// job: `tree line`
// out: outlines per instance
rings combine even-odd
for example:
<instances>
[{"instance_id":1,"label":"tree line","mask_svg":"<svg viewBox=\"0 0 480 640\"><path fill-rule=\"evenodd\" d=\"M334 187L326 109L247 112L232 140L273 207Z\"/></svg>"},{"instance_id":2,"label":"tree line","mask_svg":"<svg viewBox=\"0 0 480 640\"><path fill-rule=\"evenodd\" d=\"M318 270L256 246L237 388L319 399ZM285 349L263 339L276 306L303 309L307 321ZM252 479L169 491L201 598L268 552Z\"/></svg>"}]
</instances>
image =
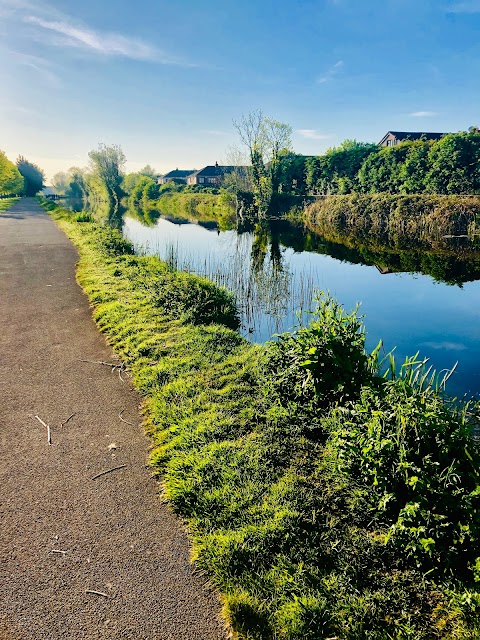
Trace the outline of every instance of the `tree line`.
<instances>
[{"instance_id":1,"label":"tree line","mask_svg":"<svg viewBox=\"0 0 480 640\"><path fill-rule=\"evenodd\" d=\"M446 135L436 142L423 139L403 142L397 146L381 148L376 145L348 140L338 147L330 149L322 156L305 159L305 193L314 195L319 194L377 193L406 194L480 194L480 131L472 127L469 131Z\"/></svg>"},{"instance_id":2,"label":"tree line","mask_svg":"<svg viewBox=\"0 0 480 640\"><path fill-rule=\"evenodd\" d=\"M33 196L42 189L44 181L44 173L39 167L22 156L17 157L16 164L9 160L4 152L0 150L0 195L20 195Z\"/></svg>"}]
</instances>

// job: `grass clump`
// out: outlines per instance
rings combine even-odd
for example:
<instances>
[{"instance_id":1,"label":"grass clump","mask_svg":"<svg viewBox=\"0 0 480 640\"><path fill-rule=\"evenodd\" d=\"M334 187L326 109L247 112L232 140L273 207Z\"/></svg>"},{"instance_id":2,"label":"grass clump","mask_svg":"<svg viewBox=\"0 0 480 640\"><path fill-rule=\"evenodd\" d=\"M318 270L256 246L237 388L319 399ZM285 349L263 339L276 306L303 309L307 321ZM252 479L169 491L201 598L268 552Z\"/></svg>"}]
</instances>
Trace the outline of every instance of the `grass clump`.
<instances>
[{"instance_id":1,"label":"grass clump","mask_svg":"<svg viewBox=\"0 0 480 640\"><path fill-rule=\"evenodd\" d=\"M0 199L0 213L5 211L9 209L12 205L20 199L19 197L12 197L10 198L4 198Z\"/></svg>"},{"instance_id":2,"label":"grass clump","mask_svg":"<svg viewBox=\"0 0 480 640\"><path fill-rule=\"evenodd\" d=\"M452 405L440 394L431 378L420 371L422 364L412 359L395 375L381 376L376 353L366 354L362 321L356 312L348 314L329 296L321 297L309 327L299 328L264 347L249 344L234 329L238 322L228 293L195 276L176 273L155 258L136 256L119 233L93 223L78 223L73 214L57 209L51 213L80 249L79 280L95 306L95 321L130 369L134 383L145 396L145 425L153 440L152 464L163 475L166 494L175 510L187 520L192 535L195 561L222 593L225 615L238 639L320 640L333 637L344 640L472 639L480 637L480 539L478 507L480 455L470 434L478 413L475 405Z\"/></svg>"}]
</instances>

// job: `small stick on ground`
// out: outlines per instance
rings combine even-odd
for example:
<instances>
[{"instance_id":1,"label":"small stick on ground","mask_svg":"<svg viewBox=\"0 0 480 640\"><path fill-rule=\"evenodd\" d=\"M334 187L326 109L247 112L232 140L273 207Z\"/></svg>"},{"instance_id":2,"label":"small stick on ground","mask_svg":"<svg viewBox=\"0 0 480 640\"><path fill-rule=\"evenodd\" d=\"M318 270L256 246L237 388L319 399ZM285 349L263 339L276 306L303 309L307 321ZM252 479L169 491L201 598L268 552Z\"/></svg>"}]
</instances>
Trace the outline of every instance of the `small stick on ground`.
<instances>
[{"instance_id":1,"label":"small stick on ground","mask_svg":"<svg viewBox=\"0 0 480 640\"><path fill-rule=\"evenodd\" d=\"M47 431L47 441L49 445L52 445L51 435L51 431L50 426L45 423L39 416L35 415L35 417L42 425L46 427Z\"/></svg>"},{"instance_id":2,"label":"small stick on ground","mask_svg":"<svg viewBox=\"0 0 480 640\"><path fill-rule=\"evenodd\" d=\"M112 367L110 368L115 369L125 370L125 365L123 362L119 363L114 363L102 361L96 361L85 359L78 359L82 362L96 364Z\"/></svg>"},{"instance_id":3,"label":"small stick on ground","mask_svg":"<svg viewBox=\"0 0 480 640\"><path fill-rule=\"evenodd\" d=\"M91 478L91 480L94 480L100 477L110 473L117 470L124 468L125 468L128 466L125 464L110 469L102 472L98 474Z\"/></svg>"},{"instance_id":4,"label":"small stick on ground","mask_svg":"<svg viewBox=\"0 0 480 640\"><path fill-rule=\"evenodd\" d=\"M66 420L62 422L60 426L63 427L77 414L75 412L71 414Z\"/></svg>"},{"instance_id":5,"label":"small stick on ground","mask_svg":"<svg viewBox=\"0 0 480 640\"><path fill-rule=\"evenodd\" d=\"M86 593L88 594L92 594L102 596L108 598L108 594L106 593L94 590L86 589Z\"/></svg>"},{"instance_id":6,"label":"small stick on ground","mask_svg":"<svg viewBox=\"0 0 480 640\"><path fill-rule=\"evenodd\" d=\"M122 417L122 415L126 409L122 409L118 416L121 421L131 426L135 426L134 424L126 420Z\"/></svg>"},{"instance_id":7,"label":"small stick on ground","mask_svg":"<svg viewBox=\"0 0 480 640\"><path fill-rule=\"evenodd\" d=\"M50 553L65 554L67 553L67 551L55 549L52 549L51 548Z\"/></svg>"}]
</instances>

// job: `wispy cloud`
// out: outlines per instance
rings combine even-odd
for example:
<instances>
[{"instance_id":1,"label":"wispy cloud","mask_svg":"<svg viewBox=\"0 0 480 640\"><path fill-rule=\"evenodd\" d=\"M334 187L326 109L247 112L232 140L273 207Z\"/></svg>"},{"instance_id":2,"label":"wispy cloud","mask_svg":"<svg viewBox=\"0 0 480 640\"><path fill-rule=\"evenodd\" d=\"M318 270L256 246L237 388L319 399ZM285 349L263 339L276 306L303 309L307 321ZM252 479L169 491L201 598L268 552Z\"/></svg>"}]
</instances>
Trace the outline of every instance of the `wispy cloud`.
<instances>
[{"instance_id":1,"label":"wispy cloud","mask_svg":"<svg viewBox=\"0 0 480 640\"><path fill-rule=\"evenodd\" d=\"M23 53L15 51L8 51L9 57L18 64L34 70L42 79L46 85L52 88L60 88L62 84L60 77L55 72L51 63L43 57Z\"/></svg>"},{"instance_id":2,"label":"wispy cloud","mask_svg":"<svg viewBox=\"0 0 480 640\"><path fill-rule=\"evenodd\" d=\"M30 15L23 18L27 22L44 31L53 32L54 36L46 42L55 46L81 49L99 55L109 57L119 56L137 60L149 61L164 64L185 64L155 47L141 40L114 33L96 31L85 26L76 26L66 21L48 20Z\"/></svg>"},{"instance_id":3,"label":"wispy cloud","mask_svg":"<svg viewBox=\"0 0 480 640\"><path fill-rule=\"evenodd\" d=\"M419 111L411 113L410 112L409 116L414 117L433 117L439 115L437 112L431 111Z\"/></svg>"},{"instance_id":4,"label":"wispy cloud","mask_svg":"<svg viewBox=\"0 0 480 640\"><path fill-rule=\"evenodd\" d=\"M301 136L308 139L319 140L326 140L332 138L332 134L324 134L314 129L299 129L295 131Z\"/></svg>"},{"instance_id":5,"label":"wispy cloud","mask_svg":"<svg viewBox=\"0 0 480 640\"><path fill-rule=\"evenodd\" d=\"M0 17L9 18L17 23L17 30L21 23L28 25L30 30L29 36L44 45L74 49L107 58L119 57L165 65L174 65L188 67L194 67L199 65L190 63L180 56L174 55L145 40L121 33L110 32L96 29L60 11L52 5L41 0L0 0Z\"/></svg>"},{"instance_id":6,"label":"wispy cloud","mask_svg":"<svg viewBox=\"0 0 480 640\"><path fill-rule=\"evenodd\" d=\"M214 136L223 136L227 135L227 132L225 131L213 129L205 129L207 130L203 130L203 132L209 135Z\"/></svg>"},{"instance_id":7,"label":"wispy cloud","mask_svg":"<svg viewBox=\"0 0 480 640\"><path fill-rule=\"evenodd\" d=\"M333 79L341 70L344 66L344 60L339 60L333 65L324 73L317 78L317 83L322 84L327 82Z\"/></svg>"},{"instance_id":8,"label":"wispy cloud","mask_svg":"<svg viewBox=\"0 0 480 640\"><path fill-rule=\"evenodd\" d=\"M480 0L467 0L459 2L455 2L447 8L447 13L480 13Z\"/></svg>"}]
</instances>

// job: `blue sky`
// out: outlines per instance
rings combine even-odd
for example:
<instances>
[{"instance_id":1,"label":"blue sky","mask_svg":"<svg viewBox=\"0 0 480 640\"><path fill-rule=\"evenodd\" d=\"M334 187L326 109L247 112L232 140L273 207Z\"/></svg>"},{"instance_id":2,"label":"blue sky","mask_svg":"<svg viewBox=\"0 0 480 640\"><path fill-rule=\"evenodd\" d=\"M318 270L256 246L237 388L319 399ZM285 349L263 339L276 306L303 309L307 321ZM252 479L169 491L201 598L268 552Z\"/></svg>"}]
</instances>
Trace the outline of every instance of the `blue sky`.
<instances>
[{"instance_id":1,"label":"blue sky","mask_svg":"<svg viewBox=\"0 0 480 640\"><path fill-rule=\"evenodd\" d=\"M44 168L48 176L72 165L86 166L88 152L100 142L120 144L128 159L127 169L135 170L148 163L161 172L176 168L196 168L226 159L227 148L238 141L232 121L255 109L293 126L293 147L300 153L317 154L347 138L377 142L387 130L456 131L480 122L480 0L243 0L177 1L151 0L82 1L0 0L0 146L12 160L21 153Z\"/></svg>"}]
</instances>

